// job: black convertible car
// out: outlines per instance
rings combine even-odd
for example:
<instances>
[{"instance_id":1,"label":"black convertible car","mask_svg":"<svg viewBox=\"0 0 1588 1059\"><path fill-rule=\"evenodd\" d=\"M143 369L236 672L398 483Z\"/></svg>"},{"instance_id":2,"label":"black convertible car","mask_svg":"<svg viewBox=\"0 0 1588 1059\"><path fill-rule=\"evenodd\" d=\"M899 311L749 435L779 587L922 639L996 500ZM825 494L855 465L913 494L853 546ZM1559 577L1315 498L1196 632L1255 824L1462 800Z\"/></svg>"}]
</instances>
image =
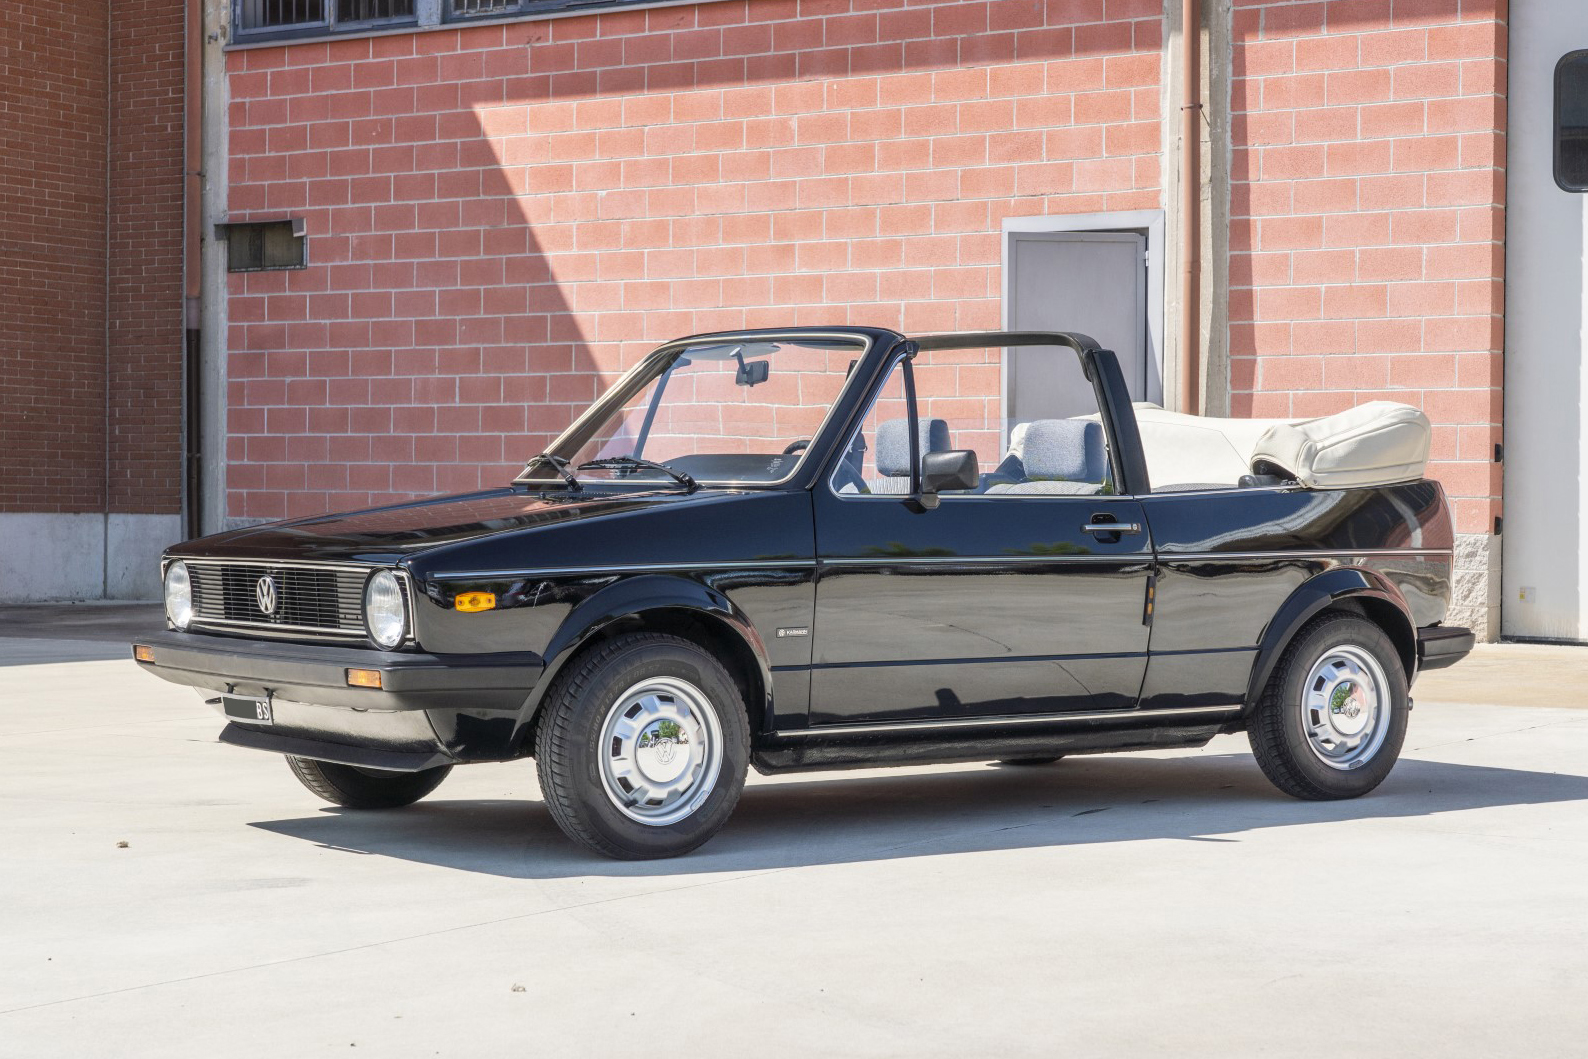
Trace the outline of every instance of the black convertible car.
<instances>
[{"instance_id":1,"label":"black convertible car","mask_svg":"<svg viewBox=\"0 0 1588 1059\"><path fill-rule=\"evenodd\" d=\"M547 807L567 834L602 854L631 858L676 855L701 845L730 817L751 764L763 772L987 759L1042 764L1069 754L1204 745L1214 734L1245 730L1264 773L1284 792L1310 800L1355 797L1378 786L1398 758L1417 671L1452 664L1471 650L1472 634L1443 624L1451 590L1453 529L1442 487L1423 477L1430 429L1418 410L1384 401L1313 421L1216 420L1131 403L1114 355L1075 333L986 333L908 337L886 329L835 327L710 334L673 341L649 354L501 489L240 529L172 547L163 560L168 629L133 645L148 672L199 689L227 720L222 742L281 754L313 793L347 808L402 807L435 790L455 764L535 757Z\"/></svg>"}]
</instances>

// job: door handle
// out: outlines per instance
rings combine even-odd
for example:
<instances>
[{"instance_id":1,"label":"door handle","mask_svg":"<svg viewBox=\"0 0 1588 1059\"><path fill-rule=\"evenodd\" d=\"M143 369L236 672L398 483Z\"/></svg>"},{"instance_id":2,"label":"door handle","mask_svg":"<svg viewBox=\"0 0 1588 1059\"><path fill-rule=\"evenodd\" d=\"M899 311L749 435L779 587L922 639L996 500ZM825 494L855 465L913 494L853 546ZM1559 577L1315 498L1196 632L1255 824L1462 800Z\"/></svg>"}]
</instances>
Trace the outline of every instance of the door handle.
<instances>
[{"instance_id":1,"label":"door handle","mask_svg":"<svg viewBox=\"0 0 1588 1059\"><path fill-rule=\"evenodd\" d=\"M1141 532L1141 525L1137 523L1103 522L1090 522L1082 526L1083 532L1098 534L1106 533L1111 534L1136 534Z\"/></svg>"}]
</instances>

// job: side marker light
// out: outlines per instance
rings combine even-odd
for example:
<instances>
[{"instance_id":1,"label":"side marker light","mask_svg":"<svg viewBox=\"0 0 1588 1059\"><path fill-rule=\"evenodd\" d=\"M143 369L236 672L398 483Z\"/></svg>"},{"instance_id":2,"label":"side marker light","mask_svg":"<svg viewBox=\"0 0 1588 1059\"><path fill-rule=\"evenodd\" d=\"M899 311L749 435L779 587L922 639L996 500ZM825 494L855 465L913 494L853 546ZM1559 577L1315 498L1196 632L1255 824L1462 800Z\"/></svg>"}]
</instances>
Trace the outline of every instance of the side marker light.
<instances>
[{"instance_id":1,"label":"side marker light","mask_svg":"<svg viewBox=\"0 0 1588 1059\"><path fill-rule=\"evenodd\" d=\"M382 675L380 670L358 669L351 668L346 670L346 678L348 686L362 687L380 689L382 685Z\"/></svg>"},{"instance_id":2,"label":"side marker light","mask_svg":"<svg viewBox=\"0 0 1588 1059\"><path fill-rule=\"evenodd\" d=\"M470 613L486 611L494 608L496 604L496 597L494 593L477 591L458 593L455 599L454 604L456 611Z\"/></svg>"}]
</instances>

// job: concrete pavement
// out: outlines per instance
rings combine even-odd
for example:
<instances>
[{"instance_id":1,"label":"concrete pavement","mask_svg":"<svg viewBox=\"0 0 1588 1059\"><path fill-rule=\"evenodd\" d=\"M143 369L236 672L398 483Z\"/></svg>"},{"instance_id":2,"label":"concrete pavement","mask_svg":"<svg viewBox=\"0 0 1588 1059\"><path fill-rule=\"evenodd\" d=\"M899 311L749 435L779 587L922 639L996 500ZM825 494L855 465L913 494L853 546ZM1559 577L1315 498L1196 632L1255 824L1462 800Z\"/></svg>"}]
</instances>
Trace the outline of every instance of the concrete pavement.
<instances>
[{"instance_id":1,"label":"concrete pavement","mask_svg":"<svg viewBox=\"0 0 1588 1059\"><path fill-rule=\"evenodd\" d=\"M404 811L356 814L323 806L295 783L279 759L215 744L219 723L192 693L154 680L120 658L83 661L76 632L53 663L43 639L25 656L0 632L0 852L0 1056L728 1056L907 1056L1582 1055L1588 1043L1579 987L1588 976L1588 712L1441 701L1420 687L1404 761L1377 794L1353 803L1309 804L1283 799L1264 782L1239 736L1197 751L1070 759L1041 770L978 765L753 779L728 829L693 857L631 865L590 858L563 840L540 805L530 762L460 769L429 800Z\"/></svg>"},{"instance_id":2,"label":"concrete pavement","mask_svg":"<svg viewBox=\"0 0 1588 1059\"><path fill-rule=\"evenodd\" d=\"M1443 702L1477 702L1501 705L1524 705L1588 708L1588 647L1506 643L1478 645L1472 654L1456 666L1423 674L1418 680L1414 693L1416 701Z\"/></svg>"}]
</instances>

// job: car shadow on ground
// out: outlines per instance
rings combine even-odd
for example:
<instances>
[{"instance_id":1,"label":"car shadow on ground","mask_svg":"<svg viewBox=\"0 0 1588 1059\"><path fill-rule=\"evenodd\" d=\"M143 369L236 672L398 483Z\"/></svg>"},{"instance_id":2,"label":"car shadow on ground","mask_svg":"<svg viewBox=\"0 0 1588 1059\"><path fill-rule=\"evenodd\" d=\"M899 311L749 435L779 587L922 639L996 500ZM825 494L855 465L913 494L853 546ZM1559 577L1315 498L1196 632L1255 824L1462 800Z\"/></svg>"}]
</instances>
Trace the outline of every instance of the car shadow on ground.
<instances>
[{"instance_id":1,"label":"car shadow on ground","mask_svg":"<svg viewBox=\"0 0 1588 1059\"><path fill-rule=\"evenodd\" d=\"M614 861L590 855L562 836L539 801L446 800L443 787L432 799L396 812L355 812L330 807L310 817L257 822L251 826L318 845L511 878L662 877L871 861L955 853L1159 839L1238 842L1243 835L1269 828L1363 819L1408 819L1489 807L1588 800L1588 777L1406 759L1376 792L1359 800L1317 803L1291 800L1272 789L1247 754L1161 759L1116 757L1076 758L1041 768L973 766L951 772L900 771L881 775L808 774L750 786L726 827L703 848L683 858L641 862Z\"/></svg>"},{"instance_id":2,"label":"car shadow on ground","mask_svg":"<svg viewBox=\"0 0 1588 1059\"><path fill-rule=\"evenodd\" d=\"M130 659L132 640L165 628L163 605L155 603L90 602L57 604L23 604L0 607L0 666L66 663L86 661Z\"/></svg>"}]
</instances>

